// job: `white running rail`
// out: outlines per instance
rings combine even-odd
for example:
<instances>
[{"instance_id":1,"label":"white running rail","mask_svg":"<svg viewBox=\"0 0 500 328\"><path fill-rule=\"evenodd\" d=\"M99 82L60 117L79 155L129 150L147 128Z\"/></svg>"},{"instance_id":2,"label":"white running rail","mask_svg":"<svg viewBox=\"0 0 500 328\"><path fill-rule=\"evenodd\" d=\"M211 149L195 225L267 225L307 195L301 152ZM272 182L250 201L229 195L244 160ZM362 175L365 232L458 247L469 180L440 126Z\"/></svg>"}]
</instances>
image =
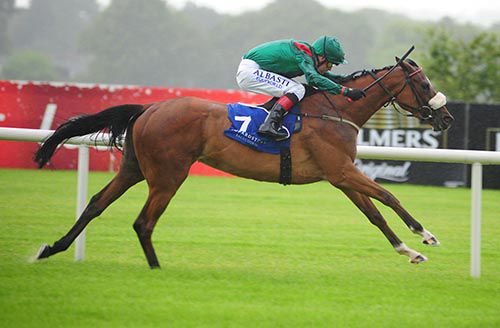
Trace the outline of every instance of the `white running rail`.
<instances>
[{"instance_id":1,"label":"white running rail","mask_svg":"<svg viewBox=\"0 0 500 328\"><path fill-rule=\"evenodd\" d=\"M456 163L472 164L471 179L471 264L470 271L471 277L480 277L481 214L482 172L482 165L500 165L500 152L444 149L430 149L391 147L357 146L358 158L364 159L397 160ZM109 135L101 134L97 140L88 136L70 138L67 143L79 145L77 211L76 216L77 220L84 209L87 201L88 167L89 157L88 146L105 145L109 139ZM0 140L40 142L52 134L54 130L21 129L17 128L0 128ZM84 231L76 241L75 260L82 260L84 256Z\"/></svg>"},{"instance_id":2,"label":"white running rail","mask_svg":"<svg viewBox=\"0 0 500 328\"><path fill-rule=\"evenodd\" d=\"M76 219L77 220L86 207L88 192L89 158L89 151L88 146L102 146L106 145L109 138L109 134L99 134L97 138L89 135L81 137L75 137L68 140L66 144L78 145L78 171ZM24 129L16 128L8 128L0 127L0 140L39 142L44 140L54 132L54 130ZM81 261L84 259L85 241L85 230L83 230L75 241L75 261Z\"/></svg>"}]
</instances>

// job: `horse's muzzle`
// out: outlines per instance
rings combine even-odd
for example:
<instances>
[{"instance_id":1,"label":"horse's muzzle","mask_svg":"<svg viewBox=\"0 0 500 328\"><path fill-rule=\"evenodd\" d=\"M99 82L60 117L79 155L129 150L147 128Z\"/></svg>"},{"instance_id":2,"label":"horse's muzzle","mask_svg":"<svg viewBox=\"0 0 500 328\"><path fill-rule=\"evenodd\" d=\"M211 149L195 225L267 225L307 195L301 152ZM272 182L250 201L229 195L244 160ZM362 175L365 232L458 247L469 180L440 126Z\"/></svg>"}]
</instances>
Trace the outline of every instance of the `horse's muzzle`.
<instances>
[{"instance_id":1,"label":"horse's muzzle","mask_svg":"<svg viewBox=\"0 0 500 328\"><path fill-rule=\"evenodd\" d=\"M439 109L435 111L430 123L435 131L444 131L448 129L451 125L454 120L454 118L449 112L446 107L447 106L444 106Z\"/></svg>"}]
</instances>

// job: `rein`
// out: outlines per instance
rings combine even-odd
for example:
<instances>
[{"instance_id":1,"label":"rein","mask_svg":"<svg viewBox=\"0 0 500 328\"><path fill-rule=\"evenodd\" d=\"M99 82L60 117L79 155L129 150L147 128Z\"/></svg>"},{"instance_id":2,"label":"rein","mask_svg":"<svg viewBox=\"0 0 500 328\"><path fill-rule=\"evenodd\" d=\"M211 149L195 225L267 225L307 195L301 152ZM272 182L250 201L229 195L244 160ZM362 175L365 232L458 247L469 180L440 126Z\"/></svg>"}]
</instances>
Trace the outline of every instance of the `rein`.
<instances>
[{"instance_id":1,"label":"rein","mask_svg":"<svg viewBox=\"0 0 500 328\"><path fill-rule=\"evenodd\" d=\"M328 115L316 115L305 113L301 113L300 116L302 117L315 118L323 120L327 120L341 123L345 123L349 125L354 128L358 133L360 129L360 127L353 122L348 120L341 117L332 116Z\"/></svg>"},{"instance_id":2,"label":"rein","mask_svg":"<svg viewBox=\"0 0 500 328\"><path fill-rule=\"evenodd\" d=\"M332 100L327 96L325 92L320 92L327 100L329 103L332 109L334 109L337 113L338 117L324 114L322 115L317 115L305 113L298 114L302 117L315 118L323 120L327 120L341 123L345 123L349 125L354 128L358 133L360 129L358 125L351 121L343 118L340 112L337 108Z\"/></svg>"},{"instance_id":3,"label":"rein","mask_svg":"<svg viewBox=\"0 0 500 328\"><path fill-rule=\"evenodd\" d=\"M380 77L375 79L372 83L363 89L364 92L368 91L368 90L381 81L389 74L397 68L409 55L415 48L413 45L397 62L397 63L388 70L385 74Z\"/></svg>"}]
</instances>

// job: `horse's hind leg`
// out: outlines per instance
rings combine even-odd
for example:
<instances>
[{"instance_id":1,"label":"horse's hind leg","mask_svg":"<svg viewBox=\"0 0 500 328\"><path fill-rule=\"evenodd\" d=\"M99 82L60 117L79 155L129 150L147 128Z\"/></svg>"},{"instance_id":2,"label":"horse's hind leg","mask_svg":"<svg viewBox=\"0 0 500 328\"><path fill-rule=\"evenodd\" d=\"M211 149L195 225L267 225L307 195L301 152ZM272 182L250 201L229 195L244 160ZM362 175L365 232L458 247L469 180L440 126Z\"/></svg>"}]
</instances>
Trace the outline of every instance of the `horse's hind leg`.
<instances>
[{"instance_id":1,"label":"horse's hind leg","mask_svg":"<svg viewBox=\"0 0 500 328\"><path fill-rule=\"evenodd\" d=\"M113 202L132 186L144 179L141 172L137 169L132 169L122 166L119 173L98 193L92 197L89 203L79 218L67 234L57 241L55 242L53 246L43 245L40 249L35 259L41 259L46 258L55 254L66 250L89 223L93 219L98 216Z\"/></svg>"},{"instance_id":2,"label":"horse's hind leg","mask_svg":"<svg viewBox=\"0 0 500 328\"><path fill-rule=\"evenodd\" d=\"M175 164L170 167L165 166L154 170L155 174L147 178L149 185L149 193L148 198L136 221L134 222L133 227L137 234L150 268L159 268L160 266L151 239L154 228L159 218L166 208L180 186L188 176L190 164L184 165L180 165L174 168Z\"/></svg>"},{"instance_id":3,"label":"horse's hind leg","mask_svg":"<svg viewBox=\"0 0 500 328\"><path fill-rule=\"evenodd\" d=\"M342 188L341 189L352 202L364 213L371 223L378 227L386 237L394 248L399 254L408 256L410 258L410 262L418 264L427 260L427 258L421 254L407 247L397 236L388 225L386 221L373 203L370 198L356 191L350 189Z\"/></svg>"}]
</instances>

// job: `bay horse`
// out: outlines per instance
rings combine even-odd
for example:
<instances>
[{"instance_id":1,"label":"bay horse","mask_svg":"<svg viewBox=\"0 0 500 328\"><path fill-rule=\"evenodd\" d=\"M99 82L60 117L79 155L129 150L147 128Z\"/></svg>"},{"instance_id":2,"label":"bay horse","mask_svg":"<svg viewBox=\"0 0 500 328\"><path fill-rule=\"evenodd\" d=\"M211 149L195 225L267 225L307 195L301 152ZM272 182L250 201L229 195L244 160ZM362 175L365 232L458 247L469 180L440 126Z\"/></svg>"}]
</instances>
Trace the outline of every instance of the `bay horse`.
<instances>
[{"instance_id":1,"label":"bay horse","mask_svg":"<svg viewBox=\"0 0 500 328\"><path fill-rule=\"evenodd\" d=\"M145 204L133 225L150 267L155 269L160 266L151 239L155 225L180 186L187 177L189 169L196 160L215 168L240 177L269 182L278 182L280 174L280 156L256 151L224 136L223 131L230 126L226 104L190 97L184 97L146 105L128 104L109 108L96 114L77 117L69 120L58 127L52 136L45 141L36 153L34 159L40 169L50 160L58 145L72 137L105 131L110 132L110 145L117 146L117 142L124 135L123 155L119 170L116 175L102 190L92 197L89 203L69 232L52 245L42 245L36 257L42 259L66 250L92 219L98 216L113 202L132 186L145 179L149 188L149 195ZM290 149L293 157L292 184L305 184L326 180L341 190L386 237L397 253L408 256L411 263L418 263L428 260L424 255L406 246L391 229L370 198L375 199L394 210L412 232L423 237L423 244L438 245L438 240L407 212L395 196L362 173L354 164L358 131L377 110L388 104L396 104L413 116L432 125L435 131L446 130L454 119L447 109L444 95L436 91L422 70L414 61L396 59L398 64L380 69L356 72L341 83L347 86L360 89L375 81L374 87L359 101L351 102L345 97L318 91L309 92L300 104L303 117L303 126L301 132L292 136Z\"/></svg>"}]
</instances>

